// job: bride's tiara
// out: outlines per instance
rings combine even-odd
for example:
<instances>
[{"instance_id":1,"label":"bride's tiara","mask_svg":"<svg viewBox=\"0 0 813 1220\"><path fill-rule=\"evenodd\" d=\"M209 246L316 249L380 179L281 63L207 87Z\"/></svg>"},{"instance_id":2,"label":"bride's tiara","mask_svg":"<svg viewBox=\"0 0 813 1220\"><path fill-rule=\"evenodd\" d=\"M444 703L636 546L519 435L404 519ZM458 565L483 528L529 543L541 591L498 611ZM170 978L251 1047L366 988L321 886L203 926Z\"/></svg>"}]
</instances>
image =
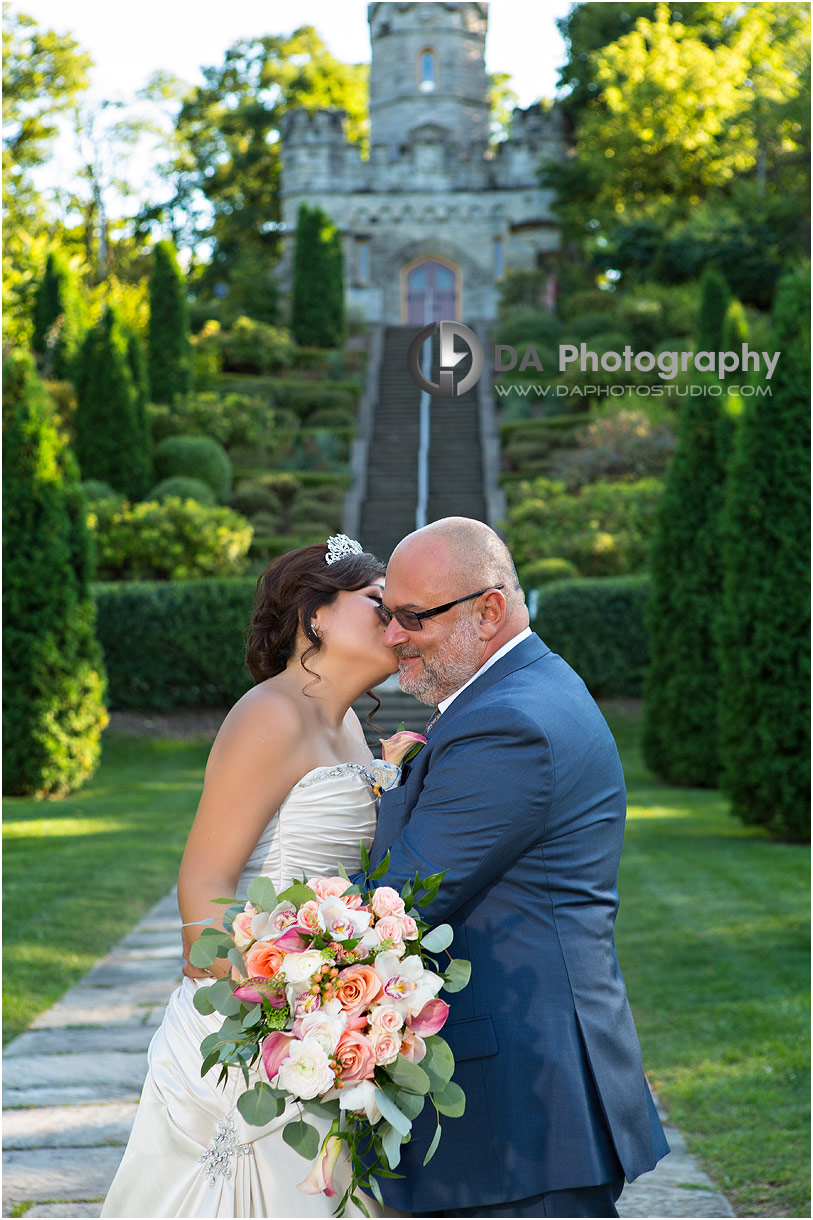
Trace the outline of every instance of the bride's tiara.
<instances>
[{"instance_id":1,"label":"bride's tiara","mask_svg":"<svg viewBox=\"0 0 813 1220\"><path fill-rule=\"evenodd\" d=\"M344 533L329 537L327 541L327 552L325 561L328 566L349 556L363 553L363 547L359 542L350 538Z\"/></svg>"}]
</instances>

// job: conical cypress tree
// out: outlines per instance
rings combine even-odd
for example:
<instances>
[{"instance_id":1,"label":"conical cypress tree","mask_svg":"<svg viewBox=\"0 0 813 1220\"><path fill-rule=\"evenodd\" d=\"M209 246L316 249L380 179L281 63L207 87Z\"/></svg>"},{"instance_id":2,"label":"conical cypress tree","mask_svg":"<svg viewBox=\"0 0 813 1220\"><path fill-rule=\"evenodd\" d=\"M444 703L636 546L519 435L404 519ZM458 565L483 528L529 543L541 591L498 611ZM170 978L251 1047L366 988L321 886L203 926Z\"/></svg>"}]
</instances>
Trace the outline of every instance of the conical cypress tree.
<instances>
[{"instance_id":1,"label":"conical cypress tree","mask_svg":"<svg viewBox=\"0 0 813 1220\"><path fill-rule=\"evenodd\" d=\"M726 350L723 346L723 338L726 316L730 300L730 293L727 283L720 272L712 268L703 275L701 282L701 301L698 321L696 351L709 351L714 352Z\"/></svg>"},{"instance_id":2,"label":"conical cypress tree","mask_svg":"<svg viewBox=\"0 0 813 1220\"><path fill-rule=\"evenodd\" d=\"M646 764L659 775L677 785L715 786L720 776L717 736L718 661L714 627L722 593L719 519L726 462L733 430L725 393L713 394L720 386L716 378L706 377L696 383L708 392L684 398L679 425L679 443L668 468L651 553L651 580L647 619L651 657L646 679L642 744ZM728 302L726 283L715 272L704 277L696 350L719 350Z\"/></svg>"},{"instance_id":3,"label":"conical cypress tree","mask_svg":"<svg viewBox=\"0 0 813 1220\"><path fill-rule=\"evenodd\" d=\"M3 367L4 482L3 513L4 585L4 690L3 713L4 743L3 791L10 795L59 796L75 790L95 773L101 753L101 733L108 720L104 702L105 682L102 655L94 634L95 606L90 594L90 545L76 463L64 437L59 433L52 401L36 375L30 356L9 356Z\"/></svg>"},{"instance_id":4,"label":"conical cypress tree","mask_svg":"<svg viewBox=\"0 0 813 1220\"><path fill-rule=\"evenodd\" d=\"M343 340L345 331L345 313L342 252L340 235L323 210L302 204L298 213L294 266L291 327L298 343L323 347L338 347Z\"/></svg>"},{"instance_id":5,"label":"conical cypress tree","mask_svg":"<svg viewBox=\"0 0 813 1220\"><path fill-rule=\"evenodd\" d=\"M142 494L154 484L154 469L152 459L152 436L147 407L149 399L149 380L147 364L142 343L138 335L131 331L125 331L127 350L127 360L133 383L136 399L136 427L139 450L142 455L144 486Z\"/></svg>"},{"instance_id":6,"label":"conical cypress tree","mask_svg":"<svg viewBox=\"0 0 813 1220\"><path fill-rule=\"evenodd\" d=\"M32 346L44 375L60 379L69 379L73 376L74 361L80 346L84 329L84 310L79 286L64 252L57 250L49 253L44 274L35 292Z\"/></svg>"},{"instance_id":7,"label":"conical cypress tree","mask_svg":"<svg viewBox=\"0 0 813 1220\"><path fill-rule=\"evenodd\" d=\"M152 481L147 422L132 375L127 336L114 308L108 307L99 322L88 334L79 357L80 371L76 381L77 407L74 419L76 452L83 479L100 479L132 499L139 499L147 493Z\"/></svg>"},{"instance_id":8,"label":"conical cypress tree","mask_svg":"<svg viewBox=\"0 0 813 1220\"><path fill-rule=\"evenodd\" d=\"M768 395L747 397L727 477L722 522L724 581L722 606L718 622L721 673L719 716L723 788L731 799L733 813L746 823L764 825L775 836L797 840L809 839L810 546L809 541L810 316L809 266L790 271L779 281L774 310L774 350L781 352Z\"/></svg>"},{"instance_id":9,"label":"conical cypress tree","mask_svg":"<svg viewBox=\"0 0 813 1220\"><path fill-rule=\"evenodd\" d=\"M176 253L171 243L163 241L155 245L150 283L150 315L148 339L148 362L150 397L153 402L168 404L191 393L193 370L185 279L178 265Z\"/></svg>"}]
</instances>

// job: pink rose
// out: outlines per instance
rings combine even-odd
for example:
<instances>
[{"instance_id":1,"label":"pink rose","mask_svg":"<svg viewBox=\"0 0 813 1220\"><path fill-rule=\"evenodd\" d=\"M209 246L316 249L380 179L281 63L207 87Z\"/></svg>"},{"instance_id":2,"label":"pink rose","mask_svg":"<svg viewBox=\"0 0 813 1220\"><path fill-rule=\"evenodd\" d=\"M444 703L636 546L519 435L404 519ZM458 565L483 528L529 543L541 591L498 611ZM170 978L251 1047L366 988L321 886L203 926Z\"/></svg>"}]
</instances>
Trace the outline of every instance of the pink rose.
<instances>
[{"instance_id":1,"label":"pink rose","mask_svg":"<svg viewBox=\"0 0 813 1220\"><path fill-rule=\"evenodd\" d=\"M360 894L356 893L357 894L345 894L339 896L341 901L350 909L357 910L361 909L366 911L368 908L362 906L362 898Z\"/></svg>"},{"instance_id":2,"label":"pink rose","mask_svg":"<svg viewBox=\"0 0 813 1220\"><path fill-rule=\"evenodd\" d=\"M389 915L380 919L375 926L376 931L382 940L391 940L394 948L403 947L404 931L402 921L399 917Z\"/></svg>"},{"instance_id":3,"label":"pink rose","mask_svg":"<svg viewBox=\"0 0 813 1220\"><path fill-rule=\"evenodd\" d=\"M253 914L245 911L237 915L233 921L233 936L236 948L240 951L247 949L254 939L253 934L251 929Z\"/></svg>"},{"instance_id":4,"label":"pink rose","mask_svg":"<svg viewBox=\"0 0 813 1220\"><path fill-rule=\"evenodd\" d=\"M357 1031L346 1029L338 1041L334 1057L338 1065L337 1075L345 1082L356 1082L373 1077L376 1061L374 1050L369 1040Z\"/></svg>"},{"instance_id":5,"label":"pink rose","mask_svg":"<svg viewBox=\"0 0 813 1220\"><path fill-rule=\"evenodd\" d=\"M404 1024L404 1017L395 1007L381 1004L371 1010L369 1017L370 1027L374 1026L388 1032L398 1032Z\"/></svg>"},{"instance_id":6,"label":"pink rose","mask_svg":"<svg viewBox=\"0 0 813 1220\"><path fill-rule=\"evenodd\" d=\"M322 902L331 897L341 897L350 886L350 882L344 878L316 876L306 881L306 886L315 892L318 902Z\"/></svg>"},{"instance_id":7,"label":"pink rose","mask_svg":"<svg viewBox=\"0 0 813 1220\"><path fill-rule=\"evenodd\" d=\"M400 1051L401 1045L401 1036L396 1032L388 1031L373 1025L368 1036L374 1052L376 1064L380 1066L384 1066L395 1061Z\"/></svg>"},{"instance_id":8,"label":"pink rose","mask_svg":"<svg viewBox=\"0 0 813 1220\"><path fill-rule=\"evenodd\" d=\"M427 738L419 734L402 730L386 739L379 739L382 747L382 756L384 761L393 763L397 766L401 766L415 756L426 742Z\"/></svg>"},{"instance_id":9,"label":"pink rose","mask_svg":"<svg viewBox=\"0 0 813 1220\"><path fill-rule=\"evenodd\" d=\"M402 899L395 889L387 886L383 886L374 890L370 904L374 913L379 919L388 916L403 916L405 912L405 906Z\"/></svg>"},{"instance_id":10,"label":"pink rose","mask_svg":"<svg viewBox=\"0 0 813 1220\"><path fill-rule=\"evenodd\" d=\"M418 930L416 922L411 916L403 915L400 919L402 930L402 935L404 940L413 940L418 938Z\"/></svg>"}]
</instances>

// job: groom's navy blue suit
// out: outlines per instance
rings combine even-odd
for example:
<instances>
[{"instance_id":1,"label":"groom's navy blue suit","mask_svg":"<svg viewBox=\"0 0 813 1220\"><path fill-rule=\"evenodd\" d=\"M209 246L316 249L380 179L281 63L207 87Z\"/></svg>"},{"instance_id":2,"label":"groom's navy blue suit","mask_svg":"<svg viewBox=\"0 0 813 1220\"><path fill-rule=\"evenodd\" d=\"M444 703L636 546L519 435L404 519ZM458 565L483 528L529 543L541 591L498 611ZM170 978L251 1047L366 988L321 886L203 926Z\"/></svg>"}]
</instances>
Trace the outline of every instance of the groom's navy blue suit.
<instances>
[{"instance_id":1,"label":"groom's navy blue suit","mask_svg":"<svg viewBox=\"0 0 813 1220\"><path fill-rule=\"evenodd\" d=\"M380 883L400 888L408 878L448 870L436 900L422 911L430 923L450 922L456 935L449 953L472 961L471 984L448 998L452 1009L442 1035L452 1047L457 1065L454 1078L467 1094L465 1116L444 1119L440 1148L425 1169L421 1164L435 1129L435 1112L429 1104L414 1125L412 1141L402 1149L401 1180L381 1180L385 1201L393 1208L417 1214L506 1203L544 1193L634 1178L652 1167L669 1150L644 1077L638 1041L615 951L613 933L618 901L616 883L625 819L625 786L614 740L598 708L577 674L534 634L513 648L459 694L433 727L400 787L383 794L371 859L374 866L391 850L390 870Z\"/></svg>"}]
</instances>

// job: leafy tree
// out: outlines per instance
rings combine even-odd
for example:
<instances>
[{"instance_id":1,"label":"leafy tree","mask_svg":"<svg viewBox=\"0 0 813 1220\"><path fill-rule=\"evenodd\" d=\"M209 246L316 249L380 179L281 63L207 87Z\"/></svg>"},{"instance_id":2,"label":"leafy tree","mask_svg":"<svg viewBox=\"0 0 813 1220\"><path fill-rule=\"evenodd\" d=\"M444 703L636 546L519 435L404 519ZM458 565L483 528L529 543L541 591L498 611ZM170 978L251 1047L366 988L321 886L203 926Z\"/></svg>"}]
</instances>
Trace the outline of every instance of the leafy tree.
<instances>
[{"instance_id":1,"label":"leafy tree","mask_svg":"<svg viewBox=\"0 0 813 1220\"><path fill-rule=\"evenodd\" d=\"M73 370L73 364L84 331L84 308L77 280L64 252L58 249L49 252L43 277L35 294L32 348L41 361L44 374L61 379L71 378Z\"/></svg>"},{"instance_id":2,"label":"leafy tree","mask_svg":"<svg viewBox=\"0 0 813 1220\"><path fill-rule=\"evenodd\" d=\"M83 479L99 479L132 499L139 499L147 492L153 481L150 455L150 438L144 405L140 404L131 364L134 356L128 350L128 338L115 308L110 306L86 337L79 358L79 372L76 383L77 407L74 419L76 452Z\"/></svg>"},{"instance_id":3,"label":"leafy tree","mask_svg":"<svg viewBox=\"0 0 813 1220\"><path fill-rule=\"evenodd\" d=\"M185 279L179 267L174 249L168 242L158 242L155 247L153 265L150 281L149 366L150 394L153 401L171 404L175 399L186 396L192 389L192 356L189 337L189 326Z\"/></svg>"},{"instance_id":4,"label":"leafy tree","mask_svg":"<svg viewBox=\"0 0 813 1220\"><path fill-rule=\"evenodd\" d=\"M291 108L334 108L346 111L348 137L362 145L367 125L367 65L346 65L333 58L314 28L305 26L290 35L238 41L229 48L222 65L204 69L204 84L187 97L179 114L177 132L184 149L175 162L186 195L203 194L214 217L197 234L196 241L209 240L212 257L200 274L199 293L222 302L220 314L225 324L244 313L260 321L276 322L277 296L271 271L280 251L279 224L281 215L279 196L280 162L279 124L284 113Z\"/></svg>"},{"instance_id":5,"label":"leafy tree","mask_svg":"<svg viewBox=\"0 0 813 1220\"><path fill-rule=\"evenodd\" d=\"M91 556L77 466L64 437L58 430L51 400L37 377L30 357L19 353L6 359L3 370L4 464L3 532L4 536L4 771L4 792L12 795L57 796L72 792L94 774L101 754L101 733L107 722L104 700L105 679L101 651L94 634L95 606L90 594Z\"/></svg>"},{"instance_id":6,"label":"leafy tree","mask_svg":"<svg viewBox=\"0 0 813 1220\"><path fill-rule=\"evenodd\" d=\"M337 229L322 210L301 204L298 215L295 254L292 305L292 329L298 344L324 347L334 347L341 345L345 331L344 291L341 239Z\"/></svg>"},{"instance_id":7,"label":"leafy tree","mask_svg":"<svg viewBox=\"0 0 813 1220\"><path fill-rule=\"evenodd\" d=\"M722 594L720 520L725 467L732 440L732 422L723 398L698 395L683 399L677 449L668 468L651 555L651 581L647 620L652 661L646 678L642 745L647 766L672 783L712 787L718 782L717 705L720 678L714 629ZM724 280L713 270L704 277L695 350L719 350L728 302L728 291ZM698 379L708 389L714 384L711 376Z\"/></svg>"},{"instance_id":8,"label":"leafy tree","mask_svg":"<svg viewBox=\"0 0 813 1220\"><path fill-rule=\"evenodd\" d=\"M717 621L720 649L719 731L723 768L722 785L731 799L733 813L747 824L762 825L778 837L800 840L809 838L810 547L809 543L810 265L789 271L780 281L774 312L774 348L781 353L767 396L747 398L726 482L722 524L724 573L722 607Z\"/></svg>"},{"instance_id":9,"label":"leafy tree","mask_svg":"<svg viewBox=\"0 0 813 1220\"><path fill-rule=\"evenodd\" d=\"M574 4L566 16L557 20L557 27L568 49L568 58L559 73L558 86L567 90L563 105L574 122L586 103L595 99L601 90L595 74L593 57L596 52L613 43L633 29L639 17L654 19L657 3L625 3L593 2Z\"/></svg>"}]
</instances>

